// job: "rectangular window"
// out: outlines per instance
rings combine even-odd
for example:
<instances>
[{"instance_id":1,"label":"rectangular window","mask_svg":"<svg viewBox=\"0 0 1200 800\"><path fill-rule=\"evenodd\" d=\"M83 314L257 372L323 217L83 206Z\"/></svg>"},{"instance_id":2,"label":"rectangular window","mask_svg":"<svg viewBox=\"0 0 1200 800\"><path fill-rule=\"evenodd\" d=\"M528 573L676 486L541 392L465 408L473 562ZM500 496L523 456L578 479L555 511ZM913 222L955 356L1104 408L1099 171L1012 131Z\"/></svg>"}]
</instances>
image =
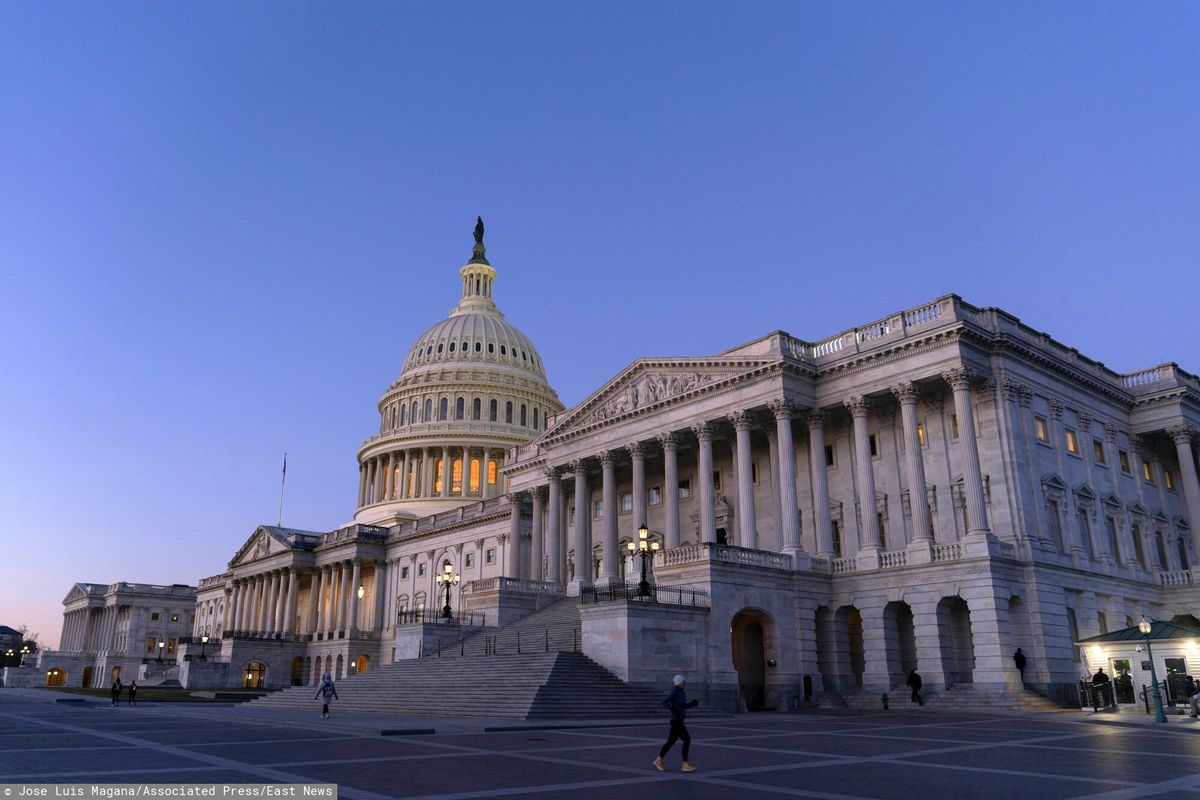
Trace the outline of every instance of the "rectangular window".
<instances>
[{"instance_id":1,"label":"rectangular window","mask_svg":"<svg viewBox=\"0 0 1200 800\"><path fill-rule=\"evenodd\" d=\"M1049 443L1049 437L1047 420L1045 418L1035 416L1035 434L1038 441L1045 443Z\"/></svg>"},{"instance_id":2,"label":"rectangular window","mask_svg":"<svg viewBox=\"0 0 1200 800\"><path fill-rule=\"evenodd\" d=\"M473 553L466 553L464 559L465 563L465 567L470 568L474 566L475 554Z\"/></svg>"},{"instance_id":3,"label":"rectangular window","mask_svg":"<svg viewBox=\"0 0 1200 800\"><path fill-rule=\"evenodd\" d=\"M1055 500L1051 499L1046 502L1048 517L1048 524L1051 540L1054 544L1059 552L1066 552L1065 542L1063 541L1060 516L1059 511L1059 503Z\"/></svg>"},{"instance_id":4,"label":"rectangular window","mask_svg":"<svg viewBox=\"0 0 1200 800\"><path fill-rule=\"evenodd\" d=\"M690 480L684 480L679 482L678 487L678 497L681 499L688 499L690 496Z\"/></svg>"},{"instance_id":5,"label":"rectangular window","mask_svg":"<svg viewBox=\"0 0 1200 800\"><path fill-rule=\"evenodd\" d=\"M495 564L495 548L488 548L485 553L485 560L487 564Z\"/></svg>"},{"instance_id":6,"label":"rectangular window","mask_svg":"<svg viewBox=\"0 0 1200 800\"><path fill-rule=\"evenodd\" d=\"M1140 525L1136 524L1132 524L1132 536L1135 550L1136 560L1143 568L1150 568L1145 559L1144 546L1142 541Z\"/></svg>"},{"instance_id":7,"label":"rectangular window","mask_svg":"<svg viewBox=\"0 0 1200 800\"><path fill-rule=\"evenodd\" d=\"M488 474L487 479L489 484L494 485L497 483L497 462L493 460L488 462Z\"/></svg>"},{"instance_id":8,"label":"rectangular window","mask_svg":"<svg viewBox=\"0 0 1200 800\"><path fill-rule=\"evenodd\" d=\"M1176 489L1173 471L1165 467L1163 470L1164 485L1168 490L1172 490Z\"/></svg>"},{"instance_id":9,"label":"rectangular window","mask_svg":"<svg viewBox=\"0 0 1200 800\"><path fill-rule=\"evenodd\" d=\"M627 513L632 511L632 493L622 493L620 497L620 502L621 512Z\"/></svg>"},{"instance_id":10,"label":"rectangular window","mask_svg":"<svg viewBox=\"0 0 1200 800\"><path fill-rule=\"evenodd\" d=\"M957 415L953 413L950 416L951 431L952 439L959 439L959 428Z\"/></svg>"},{"instance_id":11,"label":"rectangular window","mask_svg":"<svg viewBox=\"0 0 1200 800\"><path fill-rule=\"evenodd\" d=\"M427 566L424 562L418 565L418 576L425 576Z\"/></svg>"},{"instance_id":12,"label":"rectangular window","mask_svg":"<svg viewBox=\"0 0 1200 800\"><path fill-rule=\"evenodd\" d=\"M167 644L166 651L167 655L175 655L176 640L174 638L170 638L167 640Z\"/></svg>"},{"instance_id":13,"label":"rectangular window","mask_svg":"<svg viewBox=\"0 0 1200 800\"><path fill-rule=\"evenodd\" d=\"M160 618L160 614L156 612L151 614L151 621L158 621Z\"/></svg>"},{"instance_id":14,"label":"rectangular window","mask_svg":"<svg viewBox=\"0 0 1200 800\"><path fill-rule=\"evenodd\" d=\"M1118 450L1120 469L1126 474L1131 474L1130 460L1128 452L1124 450Z\"/></svg>"},{"instance_id":15,"label":"rectangular window","mask_svg":"<svg viewBox=\"0 0 1200 800\"><path fill-rule=\"evenodd\" d=\"M1110 551L1119 564L1121 559L1117 527L1115 518L1111 516L1106 516L1106 522L1109 539Z\"/></svg>"},{"instance_id":16,"label":"rectangular window","mask_svg":"<svg viewBox=\"0 0 1200 800\"><path fill-rule=\"evenodd\" d=\"M840 523L836 520L831 520L831 526L833 550L836 557L840 557L842 553L842 546L840 532Z\"/></svg>"},{"instance_id":17,"label":"rectangular window","mask_svg":"<svg viewBox=\"0 0 1200 800\"><path fill-rule=\"evenodd\" d=\"M758 477L757 462L753 460L751 465L752 479L752 483L757 484L758 482Z\"/></svg>"},{"instance_id":18,"label":"rectangular window","mask_svg":"<svg viewBox=\"0 0 1200 800\"><path fill-rule=\"evenodd\" d=\"M597 519L603 518L604 512L603 500L598 500L593 502L593 517Z\"/></svg>"},{"instance_id":19,"label":"rectangular window","mask_svg":"<svg viewBox=\"0 0 1200 800\"><path fill-rule=\"evenodd\" d=\"M1147 482L1153 484L1155 483L1154 475L1152 465L1147 461L1142 461L1144 479Z\"/></svg>"},{"instance_id":20,"label":"rectangular window","mask_svg":"<svg viewBox=\"0 0 1200 800\"><path fill-rule=\"evenodd\" d=\"M649 506L657 506L662 504L662 492L661 487L655 487L649 488Z\"/></svg>"},{"instance_id":21,"label":"rectangular window","mask_svg":"<svg viewBox=\"0 0 1200 800\"><path fill-rule=\"evenodd\" d=\"M875 434L869 434L869 444L870 454L872 458L879 457L877 441Z\"/></svg>"},{"instance_id":22,"label":"rectangular window","mask_svg":"<svg viewBox=\"0 0 1200 800\"><path fill-rule=\"evenodd\" d=\"M712 481L714 489L717 493L721 491L721 476L719 471L714 471L712 475Z\"/></svg>"},{"instance_id":23,"label":"rectangular window","mask_svg":"<svg viewBox=\"0 0 1200 800\"><path fill-rule=\"evenodd\" d=\"M409 579L409 566L401 566L401 579Z\"/></svg>"},{"instance_id":24,"label":"rectangular window","mask_svg":"<svg viewBox=\"0 0 1200 800\"><path fill-rule=\"evenodd\" d=\"M835 461L835 451L832 445L825 445L825 462L827 467L832 467L836 466Z\"/></svg>"},{"instance_id":25,"label":"rectangular window","mask_svg":"<svg viewBox=\"0 0 1200 800\"><path fill-rule=\"evenodd\" d=\"M881 549L885 551L888 549L887 542L887 533L885 519L882 513L877 513L877 522L880 534L880 543Z\"/></svg>"},{"instance_id":26,"label":"rectangular window","mask_svg":"<svg viewBox=\"0 0 1200 800\"><path fill-rule=\"evenodd\" d=\"M152 654L156 652L157 645L157 641L156 636L148 636L147 642L146 653L148 654Z\"/></svg>"},{"instance_id":27,"label":"rectangular window","mask_svg":"<svg viewBox=\"0 0 1200 800\"><path fill-rule=\"evenodd\" d=\"M1068 607L1066 610L1071 638L1073 642L1080 640L1075 610ZM1077 664L1081 661L1079 647L1072 647L1074 660Z\"/></svg>"},{"instance_id":28,"label":"rectangular window","mask_svg":"<svg viewBox=\"0 0 1200 800\"><path fill-rule=\"evenodd\" d=\"M921 447L925 447L927 443L926 438L925 430L923 422L919 421L917 425L917 433L919 442Z\"/></svg>"},{"instance_id":29,"label":"rectangular window","mask_svg":"<svg viewBox=\"0 0 1200 800\"><path fill-rule=\"evenodd\" d=\"M1101 441L1094 439L1093 442L1093 447L1095 460L1098 465L1106 465L1106 459L1104 446Z\"/></svg>"},{"instance_id":30,"label":"rectangular window","mask_svg":"<svg viewBox=\"0 0 1200 800\"><path fill-rule=\"evenodd\" d=\"M1101 634L1108 634L1108 627L1106 615L1102 612L1098 612L1097 619L1099 629Z\"/></svg>"},{"instance_id":31,"label":"rectangular window","mask_svg":"<svg viewBox=\"0 0 1200 800\"><path fill-rule=\"evenodd\" d=\"M1076 454L1079 452L1076 434L1074 430L1067 428L1065 431L1065 438L1066 448L1069 453Z\"/></svg>"}]
</instances>

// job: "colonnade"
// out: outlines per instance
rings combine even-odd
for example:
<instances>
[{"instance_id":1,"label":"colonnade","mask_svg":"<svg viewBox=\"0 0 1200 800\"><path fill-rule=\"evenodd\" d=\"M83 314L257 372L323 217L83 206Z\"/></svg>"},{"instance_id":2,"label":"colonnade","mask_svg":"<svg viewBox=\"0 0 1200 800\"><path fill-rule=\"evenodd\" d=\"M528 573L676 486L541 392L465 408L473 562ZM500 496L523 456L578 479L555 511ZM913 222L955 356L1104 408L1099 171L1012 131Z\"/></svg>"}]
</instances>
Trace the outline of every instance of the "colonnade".
<instances>
[{"instance_id":1,"label":"colonnade","mask_svg":"<svg viewBox=\"0 0 1200 800\"><path fill-rule=\"evenodd\" d=\"M363 579L363 558L352 558L316 567L306 572L311 578L308 603L303 620L297 618L300 572L294 566L266 571L233 581L226 604L225 629L267 637L288 637L302 633L331 639L338 633L358 629L359 611L358 589ZM372 620L363 628L370 629L376 625L382 600L379 586L380 568L376 566L373 594L377 602L377 609Z\"/></svg>"},{"instance_id":2,"label":"colonnade","mask_svg":"<svg viewBox=\"0 0 1200 800\"><path fill-rule=\"evenodd\" d=\"M532 546L528 565L514 551L505 563L505 575L567 585L567 549L575 550L577 568L571 587L591 583L590 557L593 541L590 486L596 464L599 468L604 510L598 534L603 549L598 581L606 583L620 580L615 465L618 453L625 453L632 466L632 523L637 526L647 520L645 458L650 442L634 441L616 450L603 450L544 468L545 483L530 489L534 505ZM699 541L709 543L717 542L715 487L712 480L714 435L722 428L732 427L737 494L737 527L732 543L751 550L759 547L754 488L751 430L763 417L761 408L732 410L724 420L700 420L685 430L664 431L655 438L663 459L663 546L670 550L681 543L677 452L682 441L694 442L697 464ZM783 554L802 555L793 428L793 422L800 418L807 426L817 557L836 558L825 450L826 412L820 408L801 410L783 398L768 404L767 430L777 494L768 511L779 519ZM868 422L872 403L861 395L847 398L843 404L852 418L857 470L856 485L862 535L859 552L881 551L883 544L876 509L876 495ZM912 509L925 509L925 475L916 408L918 394L913 382L903 382L890 389L901 407L907 484L915 494ZM963 465L968 537L989 534L979 447L973 435L964 435ZM972 433L976 430L971 399L971 375L964 369L952 369L941 375L952 388L960 429ZM576 510L566 546L560 537L565 504L563 478L572 475ZM932 542L933 536L928 513L912 513L914 540ZM546 575L540 575L543 558L546 562ZM519 514L519 504L513 503L513 515Z\"/></svg>"},{"instance_id":3,"label":"colonnade","mask_svg":"<svg viewBox=\"0 0 1200 800\"><path fill-rule=\"evenodd\" d=\"M86 607L65 614L59 649L68 652L99 650L110 648L115 634L118 610L116 606Z\"/></svg>"},{"instance_id":4,"label":"colonnade","mask_svg":"<svg viewBox=\"0 0 1200 800\"><path fill-rule=\"evenodd\" d=\"M505 459L503 449L486 446L470 446L447 445L435 447L407 448L368 458L361 462L358 507L384 502L413 499L478 497L484 499L498 495L500 485L500 471ZM480 465L476 480L472 481L472 463ZM453 465L459 464L459 478L455 487Z\"/></svg>"}]
</instances>

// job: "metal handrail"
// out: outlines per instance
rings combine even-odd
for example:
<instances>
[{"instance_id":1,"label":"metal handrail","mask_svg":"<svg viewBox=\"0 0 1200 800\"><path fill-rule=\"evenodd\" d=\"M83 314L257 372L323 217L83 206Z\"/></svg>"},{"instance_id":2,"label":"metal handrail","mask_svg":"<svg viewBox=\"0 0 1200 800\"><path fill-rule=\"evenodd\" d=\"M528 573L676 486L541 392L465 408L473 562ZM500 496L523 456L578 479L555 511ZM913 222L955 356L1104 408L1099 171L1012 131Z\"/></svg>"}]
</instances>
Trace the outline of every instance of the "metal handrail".
<instances>
[{"instance_id":1,"label":"metal handrail","mask_svg":"<svg viewBox=\"0 0 1200 800\"><path fill-rule=\"evenodd\" d=\"M632 583L619 583L601 587L591 587L584 590L582 594L584 601L592 604L622 600L640 600L674 605L710 608L710 599L706 591L691 588L650 585L648 595L640 595L638 584Z\"/></svg>"}]
</instances>

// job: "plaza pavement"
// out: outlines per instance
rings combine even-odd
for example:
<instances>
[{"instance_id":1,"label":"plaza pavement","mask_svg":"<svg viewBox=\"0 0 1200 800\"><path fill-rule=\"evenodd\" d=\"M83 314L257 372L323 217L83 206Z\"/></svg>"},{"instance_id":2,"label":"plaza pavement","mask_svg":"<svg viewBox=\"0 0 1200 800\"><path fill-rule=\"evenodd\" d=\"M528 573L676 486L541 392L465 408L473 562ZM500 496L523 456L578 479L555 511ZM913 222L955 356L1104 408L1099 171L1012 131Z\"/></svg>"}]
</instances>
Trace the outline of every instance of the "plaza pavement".
<instances>
[{"instance_id":1,"label":"plaza pavement","mask_svg":"<svg viewBox=\"0 0 1200 800\"><path fill-rule=\"evenodd\" d=\"M1015 715L972 714L900 709L885 712L813 711L795 714L756 714L692 721L694 774L679 773L679 745L668 758L669 773L659 773L650 764L666 731L665 720L595 722L593 727L548 728L518 721L354 717L336 714L326 723L313 712L269 712L251 707L167 704L111 707L99 701L55 703L55 693L32 690L0 690L0 783L231 783L308 782L337 783L341 797L366 800L388 797L434 799L507 797L546 800L647 800L805 797L843 800L850 798L1005 798L1185 798L1200 799L1200 725L1174 717L1167 725L1148 724L1143 714L1091 715L1075 712Z\"/></svg>"}]
</instances>

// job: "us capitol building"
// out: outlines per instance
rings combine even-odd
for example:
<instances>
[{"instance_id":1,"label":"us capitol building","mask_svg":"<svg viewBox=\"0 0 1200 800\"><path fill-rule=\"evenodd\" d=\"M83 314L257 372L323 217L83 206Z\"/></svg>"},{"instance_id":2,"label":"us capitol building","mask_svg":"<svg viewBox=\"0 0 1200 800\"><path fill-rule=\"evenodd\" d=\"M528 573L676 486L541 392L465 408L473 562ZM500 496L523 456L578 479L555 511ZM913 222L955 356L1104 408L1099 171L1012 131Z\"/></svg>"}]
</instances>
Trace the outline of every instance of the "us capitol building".
<instances>
[{"instance_id":1,"label":"us capitol building","mask_svg":"<svg viewBox=\"0 0 1200 800\"><path fill-rule=\"evenodd\" d=\"M172 642L184 686L309 685L328 669L339 678L423 653L447 593L439 578L451 573L450 602L456 617L502 626L561 596L580 597L580 650L632 685L663 685L678 671L710 706L782 708L797 697L877 698L918 668L928 690L1015 695L1024 691L1011 655L1020 646L1028 657L1025 686L1051 698L1063 698L1089 665L1077 641L1149 619L1189 618L1197 607L1191 523L1200 520L1200 496L1194 447L1200 425L1200 381L1171 363L1121 375L996 308L977 308L952 294L813 342L777 331L712 356L641 357L573 408L563 409L533 343L501 314L494 301L497 272L486 259L480 223L471 260L459 270L462 297L449 315L418 337L378 404L380 428L357 448L359 479L353 522L330 532L263 526L253 531L222 573L201 579L189 614L190 636ZM644 522L654 552L649 578L663 603L628 598L624 587L639 580L642 559L628 550ZM88 642L94 651L76 653L102 668L105 642ZM73 602L88 614L109 614L102 599L85 608L76 589ZM72 655L45 653L42 667Z\"/></svg>"}]
</instances>

